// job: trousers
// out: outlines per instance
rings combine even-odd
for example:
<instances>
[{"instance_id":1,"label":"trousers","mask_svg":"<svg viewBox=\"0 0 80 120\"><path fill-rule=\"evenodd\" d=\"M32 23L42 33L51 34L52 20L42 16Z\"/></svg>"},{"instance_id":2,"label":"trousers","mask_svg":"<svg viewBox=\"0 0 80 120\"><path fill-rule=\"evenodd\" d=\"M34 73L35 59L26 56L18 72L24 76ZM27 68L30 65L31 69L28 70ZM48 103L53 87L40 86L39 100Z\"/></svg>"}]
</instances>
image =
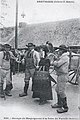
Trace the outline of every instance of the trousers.
<instances>
[{"instance_id":1,"label":"trousers","mask_svg":"<svg viewBox=\"0 0 80 120\"><path fill-rule=\"evenodd\" d=\"M35 70L35 68L31 69L27 68L25 70L25 75L24 82L28 83L30 79L30 77L34 78L33 77Z\"/></svg>"},{"instance_id":2,"label":"trousers","mask_svg":"<svg viewBox=\"0 0 80 120\"><path fill-rule=\"evenodd\" d=\"M0 83L3 83L4 87L7 87L5 86L9 84L13 82L11 80L10 77L10 69L8 70L0 69Z\"/></svg>"},{"instance_id":3,"label":"trousers","mask_svg":"<svg viewBox=\"0 0 80 120\"><path fill-rule=\"evenodd\" d=\"M68 74L64 74L57 76L57 84L55 90L57 93L58 94L59 94L61 98L65 98L66 96L66 92L65 94L66 88L66 84L69 78Z\"/></svg>"}]
</instances>

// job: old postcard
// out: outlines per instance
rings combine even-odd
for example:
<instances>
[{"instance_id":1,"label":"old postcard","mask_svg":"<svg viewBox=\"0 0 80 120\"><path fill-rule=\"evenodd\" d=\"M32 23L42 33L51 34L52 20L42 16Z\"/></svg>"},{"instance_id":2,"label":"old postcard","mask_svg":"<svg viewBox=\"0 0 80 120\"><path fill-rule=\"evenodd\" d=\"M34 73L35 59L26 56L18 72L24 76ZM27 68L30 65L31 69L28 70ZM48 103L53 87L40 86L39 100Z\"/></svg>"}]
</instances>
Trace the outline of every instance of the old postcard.
<instances>
[{"instance_id":1,"label":"old postcard","mask_svg":"<svg viewBox=\"0 0 80 120\"><path fill-rule=\"evenodd\" d=\"M0 0L0 9L1 7L0 14L1 18L0 27L0 67L0 120L80 120L80 91L79 87L80 81L80 0Z\"/></svg>"}]
</instances>

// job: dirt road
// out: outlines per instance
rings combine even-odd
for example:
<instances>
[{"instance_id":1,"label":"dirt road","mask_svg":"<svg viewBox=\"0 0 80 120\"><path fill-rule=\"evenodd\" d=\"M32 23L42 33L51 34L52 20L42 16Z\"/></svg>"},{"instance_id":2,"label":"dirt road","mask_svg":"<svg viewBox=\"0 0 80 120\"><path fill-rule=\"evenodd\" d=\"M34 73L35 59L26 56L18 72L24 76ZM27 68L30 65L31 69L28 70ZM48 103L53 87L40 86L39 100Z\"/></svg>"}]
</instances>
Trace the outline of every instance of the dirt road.
<instances>
[{"instance_id":1,"label":"dirt road","mask_svg":"<svg viewBox=\"0 0 80 120\"><path fill-rule=\"evenodd\" d=\"M53 100L52 101L48 101L47 104L43 105L39 105L39 101L35 99L32 98L31 84L32 84L31 80L30 79L30 83L28 91L28 96L21 98L19 96L19 92L20 94L23 90L24 84L24 74L17 74L19 75L14 75L13 78L13 83L14 87L12 91L12 95L14 96L10 97L6 97L6 100L5 100L1 98L0 99L0 120L8 119L9 120L14 120L12 119L19 120L19 119L22 120L24 119L31 120L30 117L31 118L33 119L32 120L35 120L32 118L35 118L42 119L42 120L44 119L43 118L47 120L74 120L78 119L80 114L80 110L78 109L79 97L79 93L78 86L72 85L68 83L67 85L67 89L66 93L67 91L68 101L69 111L67 113L59 114L56 112L56 109L52 109L50 105L55 103L57 98L56 99L55 86L54 87L52 82L53 98Z\"/></svg>"}]
</instances>

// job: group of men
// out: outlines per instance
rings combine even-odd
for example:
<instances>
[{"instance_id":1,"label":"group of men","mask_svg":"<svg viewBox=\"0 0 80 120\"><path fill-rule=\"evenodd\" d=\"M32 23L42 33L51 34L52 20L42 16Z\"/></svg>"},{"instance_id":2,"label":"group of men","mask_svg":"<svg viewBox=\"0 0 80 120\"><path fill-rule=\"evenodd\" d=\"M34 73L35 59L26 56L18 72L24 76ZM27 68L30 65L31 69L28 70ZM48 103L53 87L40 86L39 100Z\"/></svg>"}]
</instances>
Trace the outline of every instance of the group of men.
<instances>
[{"instance_id":1,"label":"group of men","mask_svg":"<svg viewBox=\"0 0 80 120\"><path fill-rule=\"evenodd\" d=\"M57 82L56 89L55 89L57 93L57 97L58 99L57 104L53 105L51 105L53 109L54 108L58 108L57 112L59 113L63 113L68 111L67 101L66 92L65 94L66 84L67 80L68 82L69 77L68 73L69 59L68 55L65 53L67 53L67 49L65 45L60 45L58 49L58 59L57 59L51 63L54 67L55 70L57 74ZM4 98L5 95L10 96L12 96L10 92L13 86L12 85L12 81L10 77L10 59L13 59L17 61L17 59L12 53L10 50L11 50L11 46L9 44L5 44L4 46L0 45L0 97ZM28 45L26 45L28 48L28 52L27 50L22 60L22 63L25 64L25 76L24 81L25 83L23 92L20 94L18 95L21 97L27 96L27 92L29 85L29 81L31 77L33 78L35 70L39 68L40 57L40 53L34 49L35 47L36 46L32 43L28 43ZM6 78L6 84L5 89L3 88L4 84L4 78ZM1 49L4 47L4 50ZM49 44L48 42L47 44Z\"/></svg>"}]
</instances>

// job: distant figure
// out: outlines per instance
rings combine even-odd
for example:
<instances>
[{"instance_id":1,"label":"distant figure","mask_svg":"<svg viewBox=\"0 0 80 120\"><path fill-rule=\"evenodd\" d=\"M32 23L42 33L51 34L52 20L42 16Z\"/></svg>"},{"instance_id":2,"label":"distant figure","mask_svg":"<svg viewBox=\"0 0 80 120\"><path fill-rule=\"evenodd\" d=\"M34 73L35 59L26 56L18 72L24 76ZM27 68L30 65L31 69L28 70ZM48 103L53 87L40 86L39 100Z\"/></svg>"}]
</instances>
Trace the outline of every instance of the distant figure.
<instances>
[{"instance_id":1,"label":"distant figure","mask_svg":"<svg viewBox=\"0 0 80 120\"><path fill-rule=\"evenodd\" d=\"M46 45L48 49L49 53L53 53L54 52L54 48L52 44L52 42L51 44L48 40L46 43Z\"/></svg>"},{"instance_id":2,"label":"distant figure","mask_svg":"<svg viewBox=\"0 0 80 120\"><path fill-rule=\"evenodd\" d=\"M45 58L45 52L43 48L43 47L40 46L40 50L39 51L40 55L40 59L43 58Z\"/></svg>"}]
</instances>

